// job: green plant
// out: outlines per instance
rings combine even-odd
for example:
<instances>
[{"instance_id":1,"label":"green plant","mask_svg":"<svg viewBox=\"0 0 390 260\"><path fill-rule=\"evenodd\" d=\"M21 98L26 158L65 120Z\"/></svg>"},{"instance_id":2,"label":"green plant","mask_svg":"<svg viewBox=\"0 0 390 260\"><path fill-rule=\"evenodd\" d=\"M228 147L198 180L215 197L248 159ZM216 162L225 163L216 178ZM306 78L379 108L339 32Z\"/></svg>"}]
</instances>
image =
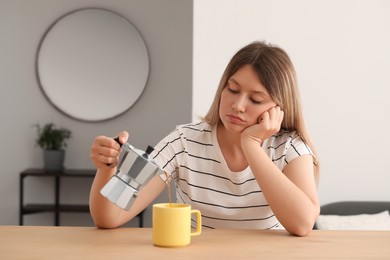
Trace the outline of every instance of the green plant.
<instances>
[{"instance_id":1,"label":"green plant","mask_svg":"<svg viewBox=\"0 0 390 260\"><path fill-rule=\"evenodd\" d=\"M38 136L36 140L36 144L40 147L45 150L60 150L63 148L67 147L67 142L66 142L70 137L71 139L71 131L65 128L58 128L52 123L48 123L41 127L38 123L36 126L37 130L37 134Z\"/></svg>"}]
</instances>

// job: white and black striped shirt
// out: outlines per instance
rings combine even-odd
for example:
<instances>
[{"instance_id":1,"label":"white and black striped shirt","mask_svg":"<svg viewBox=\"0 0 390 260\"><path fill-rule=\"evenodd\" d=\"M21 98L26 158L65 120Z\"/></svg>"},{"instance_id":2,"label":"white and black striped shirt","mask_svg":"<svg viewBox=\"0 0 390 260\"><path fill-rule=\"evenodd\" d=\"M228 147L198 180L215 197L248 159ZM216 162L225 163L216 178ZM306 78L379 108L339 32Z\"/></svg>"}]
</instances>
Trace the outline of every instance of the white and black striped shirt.
<instances>
[{"instance_id":1,"label":"white and black striped shirt","mask_svg":"<svg viewBox=\"0 0 390 260\"><path fill-rule=\"evenodd\" d=\"M217 141L216 128L204 122L177 126L175 130L157 144L153 153L154 160L175 180L177 202L189 204L194 208L201 211L203 228L238 228L265 229L282 228L268 204L256 180L249 167L240 172L233 172L228 168ZM282 170L292 160L300 155L311 154L310 150L295 132L281 132L264 141L262 147L278 168ZM167 176L163 175L161 177L165 181Z\"/></svg>"}]
</instances>

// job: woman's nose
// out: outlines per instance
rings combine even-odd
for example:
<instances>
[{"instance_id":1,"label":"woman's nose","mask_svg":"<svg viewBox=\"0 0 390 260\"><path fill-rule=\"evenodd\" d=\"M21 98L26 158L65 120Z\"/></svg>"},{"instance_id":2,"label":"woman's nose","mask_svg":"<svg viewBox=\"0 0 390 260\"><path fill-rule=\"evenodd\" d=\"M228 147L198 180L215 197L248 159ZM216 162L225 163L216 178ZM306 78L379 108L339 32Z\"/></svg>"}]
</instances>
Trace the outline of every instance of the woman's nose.
<instances>
[{"instance_id":1,"label":"woman's nose","mask_svg":"<svg viewBox=\"0 0 390 260\"><path fill-rule=\"evenodd\" d=\"M245 102L245 97L242 95L240 95L240 96L236 98L233 104L233 110L237 112L245 112L245 106L246 104L245 105L246 100Z\"/></svg>"}]
</instances>

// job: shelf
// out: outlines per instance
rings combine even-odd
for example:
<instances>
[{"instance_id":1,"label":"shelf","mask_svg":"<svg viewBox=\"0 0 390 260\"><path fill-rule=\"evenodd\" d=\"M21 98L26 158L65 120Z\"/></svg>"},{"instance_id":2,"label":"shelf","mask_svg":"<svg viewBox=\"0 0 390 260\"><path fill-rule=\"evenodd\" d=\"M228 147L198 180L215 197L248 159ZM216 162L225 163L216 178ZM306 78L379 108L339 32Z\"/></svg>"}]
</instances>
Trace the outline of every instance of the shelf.
<instances>
[{"instance_id":1,"label":"shelf","mask_svg":"<svg viewBox=\"0 0 390 260\"><path fill-rule=\"evenodd\" d=\"M95 175L96 171L95 169L66 169L58 171L48 171L44 169L32 168L24 170L20 174L20 199L19 206L20 204L19 224L23 226L23 216L29 214L49 212L54 214L54 224L59 227L60 223L60 214L68 212L69 213L77 213L82 212L89 213L89 206L86 204L64 204L60 202L61 189L65 187L61 187L61 180L65 178L86 178L93 179ZM55 181L53 186L54 190L54 203L24 203L24 182L26 178L53 178Z\"/></svg>"},{"instance_id":2,"label":"shelf","mask_svg":"<svg viewBox=\"0 0 390 260\"><path fill-rule=\"evenodd\" d=\"M56 206L52 204L26 204L26 205L22 207L23 214L28 214L44 212L56 212ZM62 204L58 206L58 212L89 212L89 206L87 205L74 205Z\"/></svg>"},{"instance_id":3,"label":"shelf","mask_svg":"<svg viewBox=\"0 0 390 260\"><path fill-rule=\"evenodd\" d=\"M48 171L44 169L38 169L32 168L26 170L21 173L21 177L33 176L48 177L94 177L96 173L96 170L92 169L83 169L79 170L75 169L66 169L59 171Z\"/></svg>"},{"instance_id":4,"label":"shelf","mask_svg":"<svg viewBox=\"0 0 390 260\"><path fill-rule=\"evenodd\" d=\"M56 226L60 226L60 213L71 212L89 212L89 205L68 204L64 204L60 203L61 187L61 180L64 178L88 178L93 179L96 173L96 169L65 169L61 171L47 171L43 169L31 168L27 169L20 173L20 190L19 213L19 224L23 226L23 216L27 214L40 213L45 212L49 212L54 213L54 221ZM24 180L27 178L36 178L41 177L46 178L51 177L55 179L54 188L54 203L50 204L36 203L24 204ZM136 216L140 218L140 227L143 227L143 216L144 210Z\"/></svg>"}]
</instances>

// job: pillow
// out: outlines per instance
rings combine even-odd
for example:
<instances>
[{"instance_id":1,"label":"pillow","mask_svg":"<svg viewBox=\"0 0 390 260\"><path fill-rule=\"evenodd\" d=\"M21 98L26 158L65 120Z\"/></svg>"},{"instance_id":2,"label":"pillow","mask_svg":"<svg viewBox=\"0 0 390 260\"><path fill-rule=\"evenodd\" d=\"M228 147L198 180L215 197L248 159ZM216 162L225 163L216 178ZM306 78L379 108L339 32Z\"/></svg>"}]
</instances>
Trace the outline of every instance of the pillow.
<instances>
[{"instance_id":1,"label":"pillow","mask_svg":"<svg viewBox=\"0 0 390 260\"><path fill-rule=\"evenodd\" d=\"M320 215L316 223L318 229L333 230L390 230L390 218L389 211L385 211L375 214L364 214L343 216L335 215Z\"/></svg>"}]
</instances>

